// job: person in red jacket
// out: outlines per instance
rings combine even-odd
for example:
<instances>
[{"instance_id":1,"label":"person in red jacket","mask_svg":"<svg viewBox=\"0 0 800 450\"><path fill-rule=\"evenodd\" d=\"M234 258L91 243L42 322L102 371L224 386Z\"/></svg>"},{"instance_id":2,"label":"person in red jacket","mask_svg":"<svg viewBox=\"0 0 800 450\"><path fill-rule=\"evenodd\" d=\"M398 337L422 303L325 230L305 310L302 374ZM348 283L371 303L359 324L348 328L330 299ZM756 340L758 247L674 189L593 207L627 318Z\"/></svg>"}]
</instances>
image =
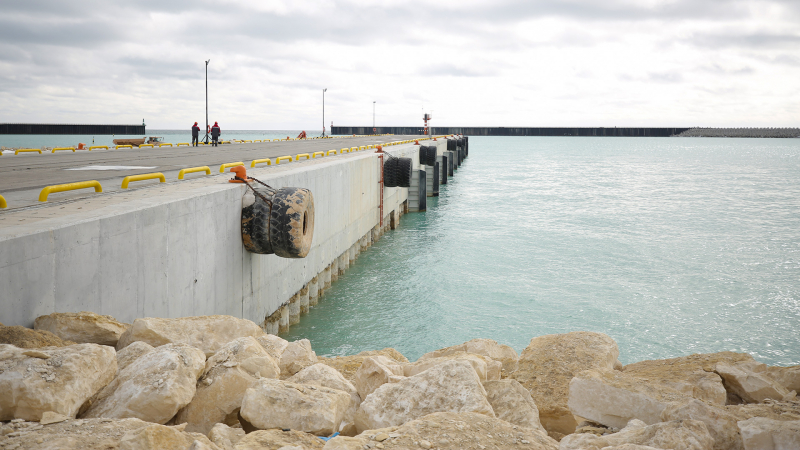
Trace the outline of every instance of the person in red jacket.
<instances>
[{"instance_id":1,"label":"person in red jacket","mask_svg":"<svg viewBox=\"0 0 800 450\"><path fill-rule=\"evenodd\" d=\"M199 131L200 129L197 122L195 122L191 129L192 133L192 143L193 147L198 145Z\"/></svg>"},{"instance_id":2,"label":"person in red jacket","mask_svg":"<svg viewBox=\"0 0 800 450\"><path fill-rule=\"evenodd\" d=\"M221 130L216 120L214 124L211 128L211 132L212 144L214 146L218 146L218 141L220 133L221 135Z\"/></svg>"}]
</instances>

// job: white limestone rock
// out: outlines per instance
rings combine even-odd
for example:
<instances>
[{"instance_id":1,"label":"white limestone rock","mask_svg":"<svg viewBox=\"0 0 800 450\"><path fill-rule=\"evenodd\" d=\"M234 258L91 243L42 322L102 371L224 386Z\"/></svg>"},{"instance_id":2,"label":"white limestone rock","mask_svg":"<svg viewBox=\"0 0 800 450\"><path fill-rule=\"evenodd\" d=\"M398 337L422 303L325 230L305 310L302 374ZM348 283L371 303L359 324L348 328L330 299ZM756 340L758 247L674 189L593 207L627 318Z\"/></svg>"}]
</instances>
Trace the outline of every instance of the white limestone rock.
<instances>
[{"instance_id":1,"label":"white limestone rock","mask_svg":"<svg viewBox=\"0 0 800 450\"><path fill-rule=\"evenodd\" d=\"M314 435L295 430L284 431L280 429L272 429L268 430L260 430L249 433L237 443L234 450L314 450L323 448L325 442Z\"/></svg>"},{"instance_id":2,"label":"white limestone rock","mask_svg":"<svg viewBox=\"0 0 800 450\"><path fill-rule=\"evenodd\" d=\"M54 313L37 317L34 322L34 329L49 331L63 339L79 343L92 343L111 346L115 346L121 336L130 325L119 322L111 316L98 314L90 312L81 312L79 313Z\"/></svg>"},{"instance_id":3,"label":"white limestone rock","mask_svg":"<svg viewBox=\"0 0 800 450\"><path fill-rule=\"evenodd\" d=\"M281 378L285 379L297 373L304 368L317 363L318 359L315 352L313 352L309 339L304 339L292 342L286 346L281 355L280 362Z\"/></svg>"},{"instance_id":4,"label":"white limestone rock","mask_svg":"<svg viewBox=\"0 0 800 450\"><path fill-rule=\"evenodd\" d=\"M723 407L716 406L694 399L689 399L682 402L669 405L661 414L661 420L665 422L691 419L700 421L706 424L708 430L714 441L713 450L743 450L743 443L737 426L738 418Z\"/></svg>"},{"instance_id":5,"label":"white limestone rock","mask_svg":"<svg viewBox=\"0 0 800 450\"><path fill-rule=\"evenodd\" d=\"M328 436L339 430L351 400L350 395L343 391L320 386L296 384L285 381L261 378L255 387L247 389L243 398L240 413L243 418L258 429L285 428L307 432L322 436Z\"/></svg>"},{"instance_id":6,"label":"white limestone rock","mask_svg":"<svg viewBox=\"0 0 800 450\"><path fill-rule=\"evenodd\" d=\"M796 393L787 391L783 386L777 383L765 373L760 373L754 370L758 363L752 364L742 363L738 364L718 363L715 367L715 372L722 378L727 389L735 394L745 402L750 403L757 403L762 402L766 399L783 400L791 400L795 398ZM762 370L766 369L766 366L762 365Z\"/></svg>"},{"instance_id":7,"label":"white limestone rock","mask_svg":"<svg viewBox=\"0 0 800 450\"><path fill-rule=\"evenodd\" d=\"M192 400L196 390L196 382L203 370L205 363L205 356L201 350L184 344L167 344L159 347L137 359L120 372L118 376L100 392L97 398L82 417L89 418L137 418L150 422L163 424L170 420L178 411Z\"/></svg>"},{"instance_id":8,"label":"white limestone rock","mask_svg":"<svg viewBox=\"0 0 800 450\"><path fill-rule=\"evenodd\" d=\"M450 360L464 360L470 362L481 380L483 381L500 379L502 365L499 361L495 361L488 357L481 355L462 352L454 352L444 356L428 358L423 360L418 360L417 362L403 366L404 374L406 377L415 375L434 366Z\"/></svg>"},{"instance_id":9,"label":"white limestone rock","mask_svg":"<svg viewBox=\"0 0 800 450\"><path fill-rule=\"evenodd\" d=\"M800 393L800 365L793 366L786 367L774 366L768 366L765 371L773 380L789 391L794 391Z\"/></svg>"},{"instance_id":10,"label":"white limestone rock","mask_svg":"<svg viewBox=\"0 0 800 450\"><path fill-rule=\"evenodd\" d=\"M795 450L800 449L800 421L781 421L758 417L738 422L738 424L745 450Z\"/></svg>"},{"instance_id":11,"label":"white limestone rock","mask_svg":"<svg viewBox=\"0 0 800 450\"><path fill-rule=\"evenodd\" d=\"M501 362L503 370L510 373L516 370L519 357L516 351L508 345L500 344L493 340L476 338L464 343L426 353L419 358L418 361L445 356L458 352L463 352L482 355L497 361Z\"/></svg>"},{"instance_id":12,"label":"white limestone rock","mask_svg":"<svg viewBox=\"0 0 800 450\"><path fill-rule=\"evenodd\" d=\"M616 433L600 436L589 433L572 434L565 437L560 441L559 450L576 450L601 449L628 444L641 445L653 447L660 449L685 450L712 450L713 440L704 423L696 420L686 420L656 423L652 425L646 425L642 422L634 419L629 425Z\"/></svg>"},{"instance_id":13,"label":"white limestone rock","mask_svg":"<svg viewBox=\"0 0 800 450\"><path fill-rule=\"evenodd\" d=\"M204 435L197 433L192 433L183 431L181 426L173 427L156 424L152 424L145 427L129 431L125 433L119 443L119 450L220 450L220 448L214 444Z\"/></svg>"},{"instance_id":14,"label":"white limestone rock","mask_svg":"<svg viewBox=\"0 0 800 450\"><path fill-rule=\"evenodd\" d=\"M260 327L252 321L225 315L201 316L177 318L146 318L136 319L128 330L120 337L117 347L118 351L136 341L142 341L156 347L166 344L175 343L185 344L202 350L208 358L218 351L222 346L235 339L248 336L257 337L264 334Z\"/></svg>"},{"instance_id":15,"label":"white limestone rock","mask_svg":"<svg viewBox=\"0 0 800 450\"><path fill-rule=\"evenodd\" d=\"M488 381L482 383L487 393L487 398L497 418L516 425L539 431L546 434L546 430L542 426L539 420L539 414L538 409L529 392L519 383L515 380L511 379Z\"/></svg>"},{"instance_id":16,"label":"white limestone rock","mask_svg":"<svg viewBox=\"0 0 800 450\"><path fill-rule=\"evenodd\" d=\"M137 341L117 352L116 356L117 362L117 373L118 373L141 356L155 349L154 347L144 342Z\"/></svg>"},{"instance_id":17,"label":"white limestone rock","mask_svg":"<svg viewBox=\"0 0 800 450\"><path fill-rule=\"evenodd\" d=\"M39 421L45 412L50 411L70 417L75 417L82 404L98 392L114 378L117 366L114 348L95 344L80 344L63 347L47 347L36 349L23 349L10 345L0 344L0 421L23 419L30 421Z\"/></svg>"},{"instance_id":18,"label":"white limestone rock","mask_svg":"<svg viewBox=\"0 0 800 450\"><path fill-rule=\"evenodd\" d=\"M533 338L519 358L518 369L510 375L528 389L539 410L541 423L547 431L568 434L573 432L578 424L568 406L570 380L579 372L589 369L612 370L619 356L619 352L616 342L605 334L590 332L570 332L572 333L547 335Z\"/></svg>"},{"instance_id":19,"label":"white limestone rock","mask_svg":"<svg viewBox=\"0 0 800 450\"><path fill-rule=\"evenodd\" d=\"M204 433L208 433L216 423L224 423L233 424L238 423L237 414L246 389L256 386L260 377L277 379L279 375L279 368L276 362L254 337L244 337L229 342L210 358L206 362L203 374L197 382L196 392L190 403L179 412L176 418L177 423L187 423L187 431Z\"/></svg>"},{"instance_id":20,"label":"white limestone rock","mask_svg":"<svg viewBox=\"0 0 800 450\"><path fill-rule=\"evenodd\" d=\"M354 378L354 384L362 401L370 394L384 384L390 382L391 377L404 377L404 366L394 360L382 355L377 355L365 358L356 372Z\"/></svg>"},{"instance_id":21,"label":"white limestone rock","mask_svg":"<svg viewBox=\"0 0 800 450\"><path fill-rule=\"evenodd\" d=\"M288 345L288 341L273 334L268 334L266 333L256 337L256 338L259 343L275 360L279 362L282 354Z\"/></svg>"},{"instance_id":22,"label":"white limestone rock","mask_svg":"<svg viewBox=\"0 0 800 450\"><path fill-rule=\"evenodd\" d=\"M351 401L348 408L339 431L342 435L353 436L357 433L354 422L354 415L361 402L361 399L355 387L347 380L335 369L322 363L318 363L305 368L287 380L287 381L298 384L323 386L328 388L337 389L346 392L350 397Z\"/></svg>"},{"instance_id":23,"label":"white limestone rock","mask_svg":"<svg viewBox=\"0 0 800 450\"><path fill-rule=\"evenodd\" d=\"M461 360L454 360L437 365L421 373L401 380L395 383L388 383L381 386L363 400L355 417L356 426L359 431L401 425L409 421L437 412L474 412L494 417L494 412L486 397L486 393L475 370L469 362Z\"/></svg>"},{"instance_id":24,"label":"white limestone rock","mask_svg":"<svg viewBox=\"0 0 800 450\"><path fill-rule=\"evenodd\" d=\"M336 437L325 443L324 450L362 450L366 449L379 450L424 450L428 449L445 450L502 450L509 449L532 450L558 450L558 442L545 434L525 427L520 427L488 415L469 412L458 413L442 412L430 414L408 422L398 427L391 427L366 431L355 437Z\"/></svg>"},{"instance_id":25,"label":"white limestone rock","mask_svg":"<svg viewBox=\"0 0 800 450\"><path fill-rule=\"evenodd\" d=\"M216 423L208 435L208 439L223 450L234 450L235 445L245 436L245 431L241 428L236 428L230 427L222 423Z\"/></svg>"},{"instance_id":26,"label":"white limestone rock","mask_svg":"<svg viewBox=\"0 0 800 450\"><path fill-rule=\"evenodd\" d=\"M657 383L650 383L644 379L629 376L624 372L613 370L588 370L575 375L569 385L569 407L573 414L613 428L623 428L631 419L638 419L652 425L661 421L661 414L671 402L680 402L690 397Z\"/></svg>"},{"instance_id":27,"label":"white limestone rock","mask_svg":"<svg viewBox=\"0 0 800 450\"><path fill-rule=\"evenodd\" d=\"M111 420L107 419L69 419L64 421L56 422L43 426L35 422L27 422L9 423L4 426L0 425L0 447L6 450L118 450L121 439L127 432L146 427L153 424L136 419Z\"/></svg>"}]
</instances>

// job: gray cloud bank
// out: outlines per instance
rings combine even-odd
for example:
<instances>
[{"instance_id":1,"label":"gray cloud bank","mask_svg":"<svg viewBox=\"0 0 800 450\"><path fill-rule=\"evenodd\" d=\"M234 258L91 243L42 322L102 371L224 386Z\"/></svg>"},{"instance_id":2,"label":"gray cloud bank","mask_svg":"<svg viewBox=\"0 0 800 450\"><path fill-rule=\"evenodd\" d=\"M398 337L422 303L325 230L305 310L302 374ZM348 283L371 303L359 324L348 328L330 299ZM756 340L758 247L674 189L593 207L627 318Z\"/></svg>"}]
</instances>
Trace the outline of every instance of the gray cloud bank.
<instances>
[{"instance_id":1,"label":"gray cloud bank","mask_svg":"<svg viewBox=\"0 0 800 450\"><path fill-rule=\"evenodd\" d=\"M321 89L326 87L326 123L360 125L372 122L372 101L377 101L378 123L404 125L419 123L423 109L434 113L434 125L607 126L621 125L797 126L800 88L800 1L677 0L673 1L439 1L178 1L8 1L0 5L0 122L139 122L143 116L153 128L183 128L204 115L204 60L209 58L210 115L235 129L321 128Z\"/></svg>"}]
</instances>

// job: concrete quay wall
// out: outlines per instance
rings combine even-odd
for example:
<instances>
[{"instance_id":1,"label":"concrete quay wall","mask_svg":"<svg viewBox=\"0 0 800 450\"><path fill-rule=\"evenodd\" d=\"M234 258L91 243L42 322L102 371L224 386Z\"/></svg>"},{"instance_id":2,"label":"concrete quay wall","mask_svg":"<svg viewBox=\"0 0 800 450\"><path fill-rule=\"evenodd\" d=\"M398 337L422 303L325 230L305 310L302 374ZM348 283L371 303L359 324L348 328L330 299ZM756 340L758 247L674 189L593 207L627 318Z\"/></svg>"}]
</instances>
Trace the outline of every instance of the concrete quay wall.
<instances>
[{"instance_id":1,"label":"concrete quay wall","mask_svg":"<svg viewBox=\"0 0 800 450\"><path fill-rule=\"evenodd\" d=\"M379 156L371 151L361 154L248 170L248 174L276 187L296 186L311 189L315 202L315 229L311 253L305 259L289 259L249 253L242 247L240 221L245 185L227 183L229 174L104 195L85 200L8 213L0 229L0 323L32 327L35 317L53 312L94 311L128 322L140 317L172 317L224 314L250 319L272 332L282 329L327 288L335 277L383 232L394 227L407 207L408 188L384 188L384 227L380 227ZM386 148L387 153L412 158L418 171L418 146L408 144ZM38 218L15 226L17 219Z\"/></svg>"}]
</instances>

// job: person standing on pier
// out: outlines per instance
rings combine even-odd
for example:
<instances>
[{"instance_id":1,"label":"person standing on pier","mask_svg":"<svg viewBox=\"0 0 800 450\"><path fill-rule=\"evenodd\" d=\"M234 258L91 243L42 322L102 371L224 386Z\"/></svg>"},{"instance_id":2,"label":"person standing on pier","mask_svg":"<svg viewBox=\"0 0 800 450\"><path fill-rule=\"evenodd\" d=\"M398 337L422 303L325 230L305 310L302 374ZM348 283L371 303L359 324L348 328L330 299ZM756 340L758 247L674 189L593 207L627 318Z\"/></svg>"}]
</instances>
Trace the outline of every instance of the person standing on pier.
<instances>
[{"instance_id":1,"label":"person standing on pier","mask_svg":"<svg viewBox=\"0 0 800 450\"><path fill-rule=\"evenodd\" d=\"M214 146L218 146L218 140L220 133L221 135L221 130L216 120L214 124L211 128L211 132L212 144Z\"/></svg>"},{"instance_id":2,"label":"person standing on pier","mask_svg":"<svg viewBox=\"0 0 800 450\"><path fill-rule=\"evenodd\" d=\"M195 122L191 129L192 133L192 145L194 146L198 146L198 142L199 132L200 129L197 122Z\"/></svg>"}]
</instances>

